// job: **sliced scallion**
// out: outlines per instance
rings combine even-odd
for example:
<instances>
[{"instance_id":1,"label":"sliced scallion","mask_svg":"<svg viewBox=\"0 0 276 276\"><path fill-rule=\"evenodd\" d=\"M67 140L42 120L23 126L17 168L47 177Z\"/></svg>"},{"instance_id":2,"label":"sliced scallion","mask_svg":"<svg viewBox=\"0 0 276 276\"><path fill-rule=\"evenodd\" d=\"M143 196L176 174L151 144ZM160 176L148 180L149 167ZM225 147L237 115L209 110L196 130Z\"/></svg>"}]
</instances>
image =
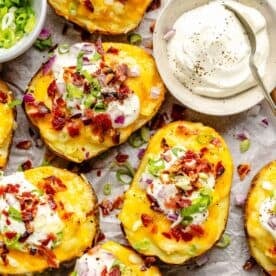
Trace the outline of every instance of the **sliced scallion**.
<instances>
[{"instance_id":1,"label":"sliced scallion","mask_svg":"<svg viewBox=\"0 0 276 276\"><path fill-rule=\"evenodd\" d=\"M229 246L231 242L231 237L227 234L223 234L223 235L220 240L216 245L216 247L221 248L225 248Z\"/></svg>"},{"instance_id":2,"label":"sliced scallion","mask_svg":"<svg viewBox=\"0 0 276 276\"><path fill-rule=\"evenodd\" d=\"M129 33L128 39L129 43L133 45L140 45L142 42L142 36L139 34L135 33L131 33L130 35Z\"/></svg>"},{"instance_id":3,"label":"sliced scallion","mask_svg":"<svg viewBox=\"0 0 276 276\"><path fill-rule=\"evenodd\" d=\"M111 194L111 184L107 183L103 186L103 194L107 196Z\"/></svg>"},{"instance_id":4,"label":"sliced scallion","mask_svg":"<svg viewBox=\"0 0 276 276\"><path fill-rule=\"evenodd\" d=\"M251 144L249 139L246 139L240 142L240 152L243 153L247 152L249 149Z\"/></svg>"},{"instance_id":5,"label":"sliced scallion","mask_svg":"<svg viewBox=\"0 0 276 276\"><path fill-rule=\"evenodd\" d=\"M70 48L68 44L62 44L58 46L58 52L61 54L65 54L69 52Z\"/></svg>"}]
</instances>

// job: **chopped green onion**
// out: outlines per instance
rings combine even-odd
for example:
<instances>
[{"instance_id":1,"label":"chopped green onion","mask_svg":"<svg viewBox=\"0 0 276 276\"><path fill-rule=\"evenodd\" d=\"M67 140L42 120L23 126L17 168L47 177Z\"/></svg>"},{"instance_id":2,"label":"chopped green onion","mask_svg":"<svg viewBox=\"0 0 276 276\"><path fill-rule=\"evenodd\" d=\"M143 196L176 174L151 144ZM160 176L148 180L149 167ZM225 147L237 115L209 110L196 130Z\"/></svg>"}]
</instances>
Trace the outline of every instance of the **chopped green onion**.
<instances>
[{"instance_id":1,"label":"chopped green onion","mask_svg":"<svg viewBox=\"0 0 276 276\"><path fill-rule=\"evenodd\" d=\"M78 276L77 272L75 271L74 271L69 275L72 276Z\"/></svg>"},{"instance_id":2,"label":"chopped green onion","mask_svg":"<svg viewBox=\"0 0 276 276\"><path fill-rule=\"evenodd\" d=\"M63 238L63 232L59 232L56 234L56 238L53 242L52 249L53 249L59 246Z\"/></svg>"},{"instance_id":3,"label":"chopped green onion","mask_svg":"<svg viewBox=\"0 0 276 276\"><path fill-rule=\"evenodd\" d=\"M105 111L106 109L106 104L101 100L97 100L99 101L95 104L94 109L97 113L98 112Z\"/></svg>"},{"instance_id":4,"label":"chopped green onion","mask_svg":"<svg viewBox=\"0 0 276 276\"><path fill-rule=\"evenodd\" d=\"M251 144L249 139L246 139L240 142L240 152L243 153L247 152L249 149Z\"/></svg>"},{"instance_id":5,"label":"chopped green onion","mask_svg":"<svg viewBox=\"0 0 276 276\"><path fill-rule=\"evenodd\" d=\"M47 166L51 165L51 162L48 160L44 159L41 164L40 166Z\"/></svg>"},{"instance_id":6,"label":"chopped green onion","mask_svg":"<svg viewBox=\"0 0 276 276\"><path fill-rule=\"evenodd\" d=\"M189 246L189 254L190 256L194 256L197 252L197 248L196 245L193 244Z\"/></svg>"},{"instance_id":7,"label":"chopped green onion","mask_svg":"<svg viewBox=\"0 0 276 276\"><path fill-rule=\"evenodd\" d=\"M107 196L111 194L111 184L107 183L103 186L103 194Z\"/></svg>"},{"instance_id":8,"label":"chopped green onion","mask_svg":"<svg viewBox=\"0 0 276 276\"><path fill-rule=\"evenodd\" d=\"M86 70L82 70L81 73L88 81L89 83L93 83L94 79L90 73L88 73L90 72Z\"/></svg>"},{"instance_id":9,"label":"chopped green onion","mask_svg":"<svg viewBox=\"0 0 276 276\"><path fill-rule=\"evenodd\" d=\"M47 49L51 48L53 44L51 36L48 38L43 40L41 39L37 39L34 44L34 47L41 51L47 50Z\"/></svg>"},{"instance_id":10,"label":"chopped green onion","mask_svg":"<svg viewBox=\"0 0 276 276\"><path fill-rule=\"evenodd\" d=\"M82 99L83 95L83 91L79 88L70 83L69 82L66 86L67 96L69 99Z\"/></svg>"},{"instance_id":11,"label":"chopped green onion","mask_svg":"<svg viewBox=\"0 0 276 276\"><path fill-rule=\"evenodd\" d=\"M148 169L151 174L155 176L158 176L160 171L161 170L165 169L165 163L163 159L160 159L162 158L156 160L152 158L149 158L148 163Z\"/></svg>"},{"instance_id":12,"label":"chopped green onion","mask_svg":"<svg viewBox=\"0 0 276 276\"><path fill-rule=\"evenodd\" d=\"M21 212L14 208L15 207L10 206L8 212L9 216L13 219L17 221L22 221L22 219Z\"/></svg>"},{"instance_id":13,"label":"chopped green onion","mask_svg":"<svg viewBox=\"0 0 276 276\"><path fill-rule=\"evenodd\" d=\"M16 99L12 101L8 104L8 107L12 109L13 108L21 104L22 104L22 100L18 99Z\"/></svg>"},{"instance_id":14,"label":"chopped green onion","mask_svg":"<svg viewBox=\"0 0 276 276\"><path fill-rule=\"evenodd\" d=\"M68 44L62 44L58 46L58 52L61 54L65 54L69 52L70 50L70 48Z\"/></svg>"},{"instance_id":15,"label":"chopped green onion","mask_svg":"<svg viewBox=\"0 0 276 276\"><path fill-rule=\"evenodd\" d=\"M136 132L134 133L129 137L128 142L132 147L137 148L138 148L144 144L145 142L142 138L140 134Z\"/></svg>"},{"instance_id":16,"label":"chopped green onion","mask_svg":"<svg viewBox=\"0 0 276 276\"><path fill-rule=\"evenodd\" d=\"M91 61L97 61L101 59L103 57L97 52L92 56Z\"/></svg>"},{"instance_id":17,"label":"chopped green onion","mask_svg":"<svg viewBox=\"0 0 276 276\"><path fill-rule=\"evenodd\" d=\"M133 45L140 45L142 41L142 36L139 34L135 33L131 33L130 35L129 33L128 39L129 43Z\"/></svg>"},{"instance_id":18,"label":"chopped green onion","mask_svg":"<svg viewBox=\"0 0 276 276\"><path fill-rule=\"evenodd\" d=\"M92 104L95 104L96 103L96 99L93 95L89 94L91 95L88 95L84 101L84 106L87 108L91 108Z\"/></svg>"},{"instance_id":19,"label":"chopped green onion","mask_svg":"<svg viewBox=\"0 0 276 276\"><path fill-rule=\"evenodd\" d=\"M129 170L123 169L118 169L116 173L116 176L117 180L123 184L128 185L132 182L133 176Z\"/></svg>"},{"instance_id":20,"label":"chopped green onion","mask_svg":"<svg viewBox=\"0 0 276 276\"><path fill-rule=\"evenodd\" d=\"M77 57L77 71L80 72L83 66L83 60L84 52L80 51Z\"/></svg>"},{"instance_id":21,"label":"chopped green onion","mask_svg":"<svg viewBox=\"0 0 276 276\"><path fill-rule=\"evenodd\" d=\"M31 193L36 194L40 197L44 195L44 192L43 191L39 189L34 189L36 190L32 190Z\"/></svg>"},{"instance_id":22,"label":"chopped green onion","mask_svg":"<svg viewBox=\"0 0 276 276\"><path fill-rule=\"evenodd\" d=\"M231 237L227 234L223 234L223 235L220 240L221 241L217 242L216 247L221 248L225 248L229 246L231 242Z\"/></svg>"},{"instance_id":23,"label":"chopped green onion","mask_svg":"<svg viewBox=\"0 0 276 276\"><path fill-rule=\"evenodd\" d=\"M141 137L144 142L148 142L150 138L150 132L149 128L148 128L144 126L143 128L142 126L140 133L141 131Z\"/></svg>"},{"instance_id":24,"label":"chopped green onion","mask_svg":"<svg viewBox=\"0 0 276 276\"><path fill-rule=\"evenodd\" d=\"M145 251L149 249L150 245L150 241L146 239L144 239L134 244L134 248L139 251L142 250L140 251Z\"/></svg>"}]
</instances>

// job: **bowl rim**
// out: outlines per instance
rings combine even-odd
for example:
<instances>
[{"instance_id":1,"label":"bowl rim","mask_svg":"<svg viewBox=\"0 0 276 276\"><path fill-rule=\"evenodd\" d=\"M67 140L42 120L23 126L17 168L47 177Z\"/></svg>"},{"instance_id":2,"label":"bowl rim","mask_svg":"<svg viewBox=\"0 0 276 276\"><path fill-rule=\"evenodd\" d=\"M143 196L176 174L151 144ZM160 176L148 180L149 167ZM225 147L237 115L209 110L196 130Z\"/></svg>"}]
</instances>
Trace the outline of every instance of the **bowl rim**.
<instances>
[{"instance_id":1,"label":"bowl rim","mask_svg":"<svg viewBox=\"0 0 276 276\"><path fill-rule=\"evenodd\" d=\"M8 49L2 54L0 54L0 64L14 59L21 55L29 49L33 44L39 35L43 27L46 18L47 10L47 0L40 0L41 6L40 8L41 12L39 17L40 18L36 17L37 21L34 29L30 34L29 32L28 37L25 38L27 39L21 38L25 40L23 41L19 40L14 46ZM36 1L38 0L34 0L32 1Z\"/></svg>"},{"instance_id":2,"label":"bowl rim","mask_svg":"<svg viewBox=\"0 0 276 276\"><path fill-rule=\"evenodd\" d=\"M183 0L176 0L168 2L157 19L153 36L153 51L158 70L162 78L170 93L179 101L184 105L194 110L204 114L218 116L225 116L237 114L247 110L259 103L264 99L264 97L258 86L253 87L243 92L230 97L218 99L219 98L210 98L193 93L186 88L173 74L169 68L169 64L167 56L166 41L164 41L163 37L165 33L164 30L169 28L168 24L176 21L179 16L189 9L181 8L179 11L179 4ZM276 3L269 0L265 0L267 7L264 7L268 10L276 17ZM192 0L190 5L194 8L213 1L215 0ZM270 41L270 52L273 52L273 45L276 41ZM255 2L252 0L244 0L241 2ZM269 72L267 68L266 75Z\"/></svg>"}]
</instances>

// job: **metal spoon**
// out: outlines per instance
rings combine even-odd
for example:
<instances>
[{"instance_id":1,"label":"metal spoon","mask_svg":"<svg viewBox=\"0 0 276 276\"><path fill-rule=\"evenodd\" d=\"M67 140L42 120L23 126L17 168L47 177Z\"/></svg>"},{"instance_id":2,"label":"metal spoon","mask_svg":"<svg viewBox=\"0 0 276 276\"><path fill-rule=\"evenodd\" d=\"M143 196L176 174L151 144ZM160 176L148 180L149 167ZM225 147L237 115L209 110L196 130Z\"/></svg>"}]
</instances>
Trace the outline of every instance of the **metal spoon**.
<instances>
[{"instance_id":1,"label":"metal spoon","mask_svg":"<svg viewBox=\"0 0 276 276\"><path fill-rule=\"evenodd\" d=\"M231 6L226 3L223 3L226 9L227 9L234 13L237 18L240 22L246 31L248 36L251 48L251 52L249 60L249 65L253 76L258 83L259 85L262 89L263 94L273 113L276 117L276 105L271 96L270 93L266 87L255 63L255 59L254 58L256 53L256 49L257 45L255 33L250 25L244 17L239 11L235 9Z\"/></svg>"}]
</instances>

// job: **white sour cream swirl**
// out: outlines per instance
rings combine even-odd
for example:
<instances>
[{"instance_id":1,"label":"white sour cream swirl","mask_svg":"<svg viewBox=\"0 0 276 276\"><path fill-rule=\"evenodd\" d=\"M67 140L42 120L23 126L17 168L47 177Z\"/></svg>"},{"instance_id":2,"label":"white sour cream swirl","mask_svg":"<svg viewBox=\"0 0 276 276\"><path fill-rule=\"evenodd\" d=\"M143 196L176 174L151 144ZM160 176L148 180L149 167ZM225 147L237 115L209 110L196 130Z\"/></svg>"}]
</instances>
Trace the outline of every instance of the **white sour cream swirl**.
<instances>
[{"instance_id":1,"label":"white sour cream swirl","mask_svg":"<svg viewBox=\"0 0 276 276\"><path fill-rule=\"evenodd\" d=\"M175 34L168 43L167 47L169 62L171 68L175 76L189 89L193 92L201 95L216 98L222 98L234 95L255 86L256 82L253 77L249 67L249 57L251 50L248 37L243 27L235 15L224 7L221 2L216 1L184 13L176 22L173 27ZM255 60L261 74L264 75L269 52L269 42L266 25L266 21L262 14L257 10L234 1L224 1L245 16L248 22L252 27L255 33L257 42L257 48Z\"/></svg>"}]
</instances>

